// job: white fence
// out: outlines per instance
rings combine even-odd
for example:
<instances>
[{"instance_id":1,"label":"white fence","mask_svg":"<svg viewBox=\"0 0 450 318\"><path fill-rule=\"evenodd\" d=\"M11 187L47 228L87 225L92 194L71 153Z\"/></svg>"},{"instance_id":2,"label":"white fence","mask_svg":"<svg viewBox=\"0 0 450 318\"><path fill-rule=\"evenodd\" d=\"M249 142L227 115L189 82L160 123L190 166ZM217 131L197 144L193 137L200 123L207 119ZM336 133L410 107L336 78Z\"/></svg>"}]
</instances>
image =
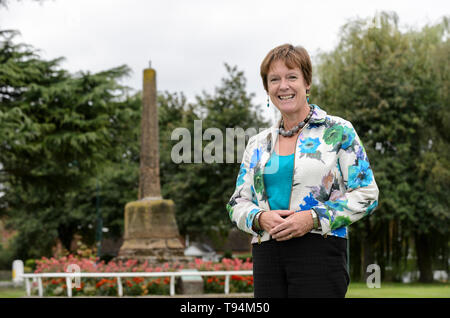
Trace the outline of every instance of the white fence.
<instances>
[{"instance_id":1,"label":"white fence","mask_svg":"<svg viewBox=\"0 0 450 318\"><path fill-rule=\"evenodd\" d=\"M68 273L45 273L23 274L21 275L25 281L26 291L28 296L31 296L31 284L30 280L37 281L39 297L43 297L43 287L42 278L66 278L67 294L68 297L72 297L73 279L89 278L102 277L117 278L118 296L123 297L123 289L121 279L123 277L170 277L170 296L175 295L175 277L188 276L225 276L224 293L229 295L229 286L230 276L234 275L249 276L253 276L253 270L229 271L185 271L175 272L109 272L111 273L103 272L90 272Z\"/></svg>"}]
</instances>

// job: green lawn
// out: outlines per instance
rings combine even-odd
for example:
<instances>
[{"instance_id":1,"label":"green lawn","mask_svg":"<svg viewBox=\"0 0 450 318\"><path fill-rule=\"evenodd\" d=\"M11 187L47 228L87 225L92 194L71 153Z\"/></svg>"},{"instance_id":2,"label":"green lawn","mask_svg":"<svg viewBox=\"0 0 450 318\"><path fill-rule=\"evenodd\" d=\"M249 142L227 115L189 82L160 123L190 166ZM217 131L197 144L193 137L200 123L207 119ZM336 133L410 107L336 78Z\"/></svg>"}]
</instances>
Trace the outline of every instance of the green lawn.
<instances>
[{"instance_id":1,"label":"green lawn","mask_svg":"<svg viewBox=\"0 0 450 318\"><path fill-rule=\"evenodd\" d=\"M348 298L450 298L450 284L448 283L421 284L417 283L406 284L396 283L381 283L381 288L368 288L365 283L351 283L346 296ZM0 298L17 298L25 296L27 292L22 288L0 288Z\"/></svg>"},{"instance_id":2,"label":"green lawn","mask_svg":"<svg viewBox=\"0 0 450 318\"><path fill-rule=\"evenodd\" d=\"M416 283L405 284L399 283L381 283L380 288L368 288L365 283L351 283L346 296L348 298L450 298L450 283L445 283L422 284Z\"/></svg>"},{"instance_id":3,"label":"green lawn","mask_svg":"<svg viewBox=\"0 0 450 318\"><path fill-rule=\"evenodd\" d=\"M19 298L25 296L26 296L26 292L24 288L0 288L0 298Z\"/></svg>"}]
</instances>

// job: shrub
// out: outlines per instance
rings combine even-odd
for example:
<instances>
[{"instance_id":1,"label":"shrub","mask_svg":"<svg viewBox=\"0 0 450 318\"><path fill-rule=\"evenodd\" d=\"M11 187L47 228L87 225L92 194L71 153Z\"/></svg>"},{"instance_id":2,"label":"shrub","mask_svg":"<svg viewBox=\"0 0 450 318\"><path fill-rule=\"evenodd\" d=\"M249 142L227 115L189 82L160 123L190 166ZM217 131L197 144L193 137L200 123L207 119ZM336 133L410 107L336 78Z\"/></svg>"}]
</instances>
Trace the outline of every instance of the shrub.
<instances>
[{"instance_id":1,"label":"shrub","mask_svg":"<svg viewBox=\"0 0 450 318\"><path fill-rule=\"evenodd\" d=\"M36 266L35 273L56 272L65 272L69 264L79 265L81 272L166 272L177 271L183 268L194 269L201 271L240 270L251 270L253 265L248 258L246 260L238 259L223 258L221 262L204 261L200 259L196 259L187 265L166 263L161 266L152 266L148 262L140 263L136 260L120 261L111 261L107 263L92 255L86 258L79 255L71 255L48 258L44 257L35 261ZM157 278L147 277L139 277L125 278L121 277L123 295L132 296L155 295L169 295L170 287L170 277ZM118 296L118 285L117 278L103 278L81 278L81 288L73 288L72 296ZM44 295L53 296L64 296L68 293L65 278L49 278L43 280ZM253 276L239 276L235 275L230 277L230 291L237 293L253 291ZM203 276L205 293L224 293L225 276ZM37 283L32 284L33 294L37 294Z\"/></svg>"}]
</instances>

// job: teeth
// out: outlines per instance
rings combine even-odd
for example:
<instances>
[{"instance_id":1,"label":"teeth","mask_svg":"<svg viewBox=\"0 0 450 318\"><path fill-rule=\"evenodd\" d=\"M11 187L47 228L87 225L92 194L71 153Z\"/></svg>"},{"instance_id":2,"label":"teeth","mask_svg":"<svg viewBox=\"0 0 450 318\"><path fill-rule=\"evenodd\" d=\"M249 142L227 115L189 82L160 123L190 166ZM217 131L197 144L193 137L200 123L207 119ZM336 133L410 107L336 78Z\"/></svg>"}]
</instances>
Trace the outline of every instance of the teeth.
<instances>
[{"instance_id":1,"label":"teeth","mask_svg":"<svg viewBox=\"0 0 450 318\"><path fill-rule=\"evenodd\" d=\"M294 96L294 94L290 95L280 96L278 97L282 100L292 99Z\"/></svg>"}]
</instances>

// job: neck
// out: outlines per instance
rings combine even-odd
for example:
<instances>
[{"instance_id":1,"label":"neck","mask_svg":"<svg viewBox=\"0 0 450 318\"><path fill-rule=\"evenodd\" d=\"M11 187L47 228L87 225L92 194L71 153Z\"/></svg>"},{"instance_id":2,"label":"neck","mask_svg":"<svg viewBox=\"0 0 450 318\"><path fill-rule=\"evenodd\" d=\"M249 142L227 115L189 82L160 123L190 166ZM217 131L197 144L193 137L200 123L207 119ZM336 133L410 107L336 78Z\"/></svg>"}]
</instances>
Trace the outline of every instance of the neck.
<instances>
[{"instance_id":1,"label":"neck","mask_svg":"<svg viewBox=\"0 0 450 318\"><path fill-rule=\"evenodd\" d=\"M290 130L305 119L309 113L310 109L309 105L305 103L305 106L301 108L302 109L298 112L290 114L282 114L282 116L284 124L284 129L287 130L285 131Z\"/></svg>"}]
</instances>

